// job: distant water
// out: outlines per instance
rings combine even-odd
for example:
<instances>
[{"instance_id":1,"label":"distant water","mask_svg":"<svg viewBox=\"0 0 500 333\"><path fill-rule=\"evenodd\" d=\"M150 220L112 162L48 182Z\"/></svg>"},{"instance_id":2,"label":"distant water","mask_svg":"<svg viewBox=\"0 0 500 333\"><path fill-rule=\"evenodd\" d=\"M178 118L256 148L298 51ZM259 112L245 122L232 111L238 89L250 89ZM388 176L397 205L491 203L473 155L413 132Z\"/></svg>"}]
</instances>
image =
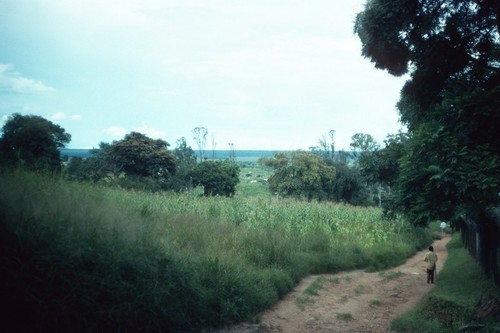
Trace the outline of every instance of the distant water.
<instances>
[{"instance_id":1,"label":"distant water","mask_svg":"<svg viewBox=\"0 0 500 333\"><path fill-rule=\"evenodd\" d=\"M246 159L257 159L260 157L271 157L275 153L284 151L258 150L235 150L233 155L237 158ZM90 149L78 149L64 148L60 150L62 157L66 156L70 158L75 157L87 158L87 157L91 156ZM206 150L204 156L208 159L225 159L231 156L232 151L228 150L219 150L211 151ZM198 152L194 152L198 155Z\"/></svg>"}]
</instances>

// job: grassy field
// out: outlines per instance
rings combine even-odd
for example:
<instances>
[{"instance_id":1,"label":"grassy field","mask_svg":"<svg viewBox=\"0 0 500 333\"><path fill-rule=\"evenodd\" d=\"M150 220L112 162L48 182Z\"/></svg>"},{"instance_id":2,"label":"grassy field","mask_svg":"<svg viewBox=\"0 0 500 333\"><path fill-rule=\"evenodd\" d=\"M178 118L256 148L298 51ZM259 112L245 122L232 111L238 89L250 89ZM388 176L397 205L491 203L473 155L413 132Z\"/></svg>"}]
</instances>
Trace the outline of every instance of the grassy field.
<instances>
[{"instance_id":1,"label":"grassy field","mask_svg":"<svg viewBox=\"0 0 500 333\"><path fill-rule=\"evenodd\" d=\"M500 300L500 288L484 275L481 269L463 247L460 239L460 235L456 234L448 245L448 259L438 277L435 289L423 298L416 308L393 322L392 329L399 332L430 333L447 333L458 332L461 327L479 324L484 325L482 332L498 332L499 323L477 318L476 308L478 304L495 298ZM461 330L467 332L479 330Z\"/></svg>"},{"instance_id":2,"label":"grassy field","mask_svg":"<svg viewBox=\"0 0 500 333\"><path fill-rule=\"evenodd\" d=\"M18 330L53 331L143 331L188 332L251 319L264 309L273 305L305 275L361 268L376 270L399 264L432 241L428 231L409 227L403 220L383 220L380 209L374 208L359 208L337 204L281 200L268 196L239 195L233 198L205 198L193 193L182 194L134 192L69 182L49 177L20 172L0 174L0 231L1 289L5 323Z\"/></svg>"}]
</instances>

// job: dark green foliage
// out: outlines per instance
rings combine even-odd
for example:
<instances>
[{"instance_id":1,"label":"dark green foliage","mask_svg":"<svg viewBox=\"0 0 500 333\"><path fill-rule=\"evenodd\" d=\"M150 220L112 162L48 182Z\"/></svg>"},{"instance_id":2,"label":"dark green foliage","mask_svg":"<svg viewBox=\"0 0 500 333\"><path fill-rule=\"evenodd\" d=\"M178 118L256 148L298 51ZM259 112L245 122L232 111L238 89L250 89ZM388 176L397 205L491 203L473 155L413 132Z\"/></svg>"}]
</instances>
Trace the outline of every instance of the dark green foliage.
<instances>
[{"instance_id":1,"label":"dark green foliage","mask_svg":"<svg viewBox=\"0 0 500 333\"><path fill-rule=\"evenodd\" d=\"M257 313L259 309L267 308L277 302L279 298L278 292L274 285L250 267L236 264L230 261L226 262L218 258L210 258L199 264L199 268L201 283L204 287L204 299L206 303L206 312L204 315L209 321L210 326L226 325L231 323L244 321Z\"/></svg>"},{"instance_id":2,"label":"dark green foliage","mask_svg":"<svg viewBox=\"0 0 500 333\"><path fill-rule=\"evenodd\" d=\"M174 156L168 149L168 143L162 140L153 140L140 133L132 132L122 139L109 144L100 142L99 149L91 150L91 156L85 159L77 158L71 158L66 169L66 178L70 180L99 182L128 189L137 189L153 191L165 190L174 187L177 162Z\"/></svg>"},{"instance_id":3,"label":"dark green foliage","mask_svg":"<svg viewBox=\"0 0 500 333\"><path fill-rule=\"evenodd\" d=\"M268 180L271 192L279 195L288 196L310 200L316 199L321 200L327 199L335 177L335 169L327 164L325 160L316 154L299 150L291 153L276 153L273 158L261 158L260 163L275 170L274 173Z\"/></svg>"},{"instance_id":4,"label":"dark green foliage","mask_svg":"<svg viewBox=\"0 0 500 333\"><path fill-rule=\"evenodd\" d=\"M60 171L61 167L61 159L59 149L64 147L71 139L70 134L66 133L64 129L39 116L31 115L24 116L19 114L12 114L2 128L3 133L0 139L0 162L13 166L18 166L32 170L53 171Z\"/></svg>"},{"instance_id":5,"label":"dark green foliage","mask_svg":"<svg viewBox=\"0 0 500 333\"><path fill-rule=\"evenodd\" d=\"M376 67L386 69L395 76L409 73L410 77L403 88L398 106L403 123L408 126L409 134L405 152L398 160L397 181L390 179L394 186L389 209L407 215L415 224L424 225L433 219L450 219L453 215L466 211L479 212L500 203L498 193L500 174L500 140L497 132L500 127L499 103L500 99L500 43L499 26L500 5L499 1L411 0L369 0L364 11L357 15L355 30L363 43L362 54L375 62Z\"/></svg>"},{"instance_id":6,"label":"dark green foliage","mask_svg":"<svg viewBox=\"0 0 500 333\"><path fill-rule=\"evenodd\" d=\"M11 189L9 196L4 191L0 192L0 206L10 208L0 210L0 263L1 297L2 308L9 310L1 325L14 331L33 331L46 332L55 330L76 332L121 331L134 331L143 332L158 331L169 332L188 331L203 324L203 303L201 287L191 266L174 255L167 254L155 245L140 237L147 229L140 215L129 208L111 203L97 193L90 192L85 187L76 196L72 187L51 185L55 180L43 180L25 176L32 191L12 191L14 185L24 185L15 174L16 182L2 180L2 189Z\"/></svg>"},{"instance_id":7,"label":"dark green foliage","mask_svg":"<svg viewBox=\"0 0 500 333\"><path fill-rule=\"evenodd\" d=\"M124 172L128 175L133 175L146 177L161 178L169 175L175 173L176 169L175 159L172 153L167 150L169 144L165 141L160 139L154 140L149 138L143 134L135 132L131 132L125 136L122 140L115 142L111 144L108 157L117 169Z\"/></svg>"},{"instance_id":8,"label":"dark green foliage","mask_svg":"<svg viewBox=\"0 0 500 333\"><path fill-rule=\"evenodd\" d=\"M356 133L351 138L350 148L357 154L362 155L370 153L376 151L379 147L378 143L375 140L370 134Z\"/></svg>"},{"instance_id":9,"label":"dark green foliage","mask_svg":"<svg viewBox=\"0 0 500 333\"><path fill-rule=\"evenodd\" d=\"M474 313L472 310L454 302L435 295L431 295L423 301L421 312L422 316L426 318L435 320L441 323L441 325L447 328L452 328L453 324L462 323L474 322L475 318Z\"/></svg>"},{"instance_id":10,"label":"dark green foliage","mask_svg":"<svg viewBox=\"0 0 500 333\"><path fill-rule=\"evenodd\" d=\"M239 172L240 170L238 165L232 161L228 160L222 161L205 161L200 163L191 171L190 176L194 186L203 186L205 196L213 196L217 195L228 196L233 196L236 190L236 186L239 182Z\"/></svg>"},{"instance_id":11,"label":"dark green foliage","mask_svg":"<svg viewBox=\"0 0 500 333\"><path fill-rule=\"evenodd\" d=\"M408 146L408 154L400 160L400 176L394 203L403 209L415 223L423 225L432 219L452 220L459 211L480 211L499 202L498 191L500 184L500 141L498 135L492 132L493 128L487 124L488 120L500 126L500 87L486 95L481 91L444 101L442 105L435 107L434 113L444 121L426 122L419 126ZM445 111L452 106L462 111L456 114Z\"/></svg>"},{"instance_id":12,"label":"dark green foliage","mask_svg":"<svg viewBox=\"0 0 500 333\"><path fill-rule=\"evenodd\" d=\"M339 202L345 202L354 205L366 205L370 204L369 193L359 169L357 166L350 166L346 163L342 161L334 161L333 165L336 171L336 177L330 192L329 198L334 201Z\"/></svg>"},{"instance_id":13,"label":"dark green foliage","mask_svg":"<svg viewBox=\"0 0 500 333\"><path fill-rule=\"evenodd\" d=\"M384 142L386 147L368 153L361 156L358 162L361 170L364 176L371 181L379 182L385 186L393 186L396 184L399 174L399 161L404 156L408 149L407 144L409 139L408 134L400 132L395 135L388 135L386 140Z\"/></svg>"},{"instance_id":14,"label":"dark green foliage","mask_svg":"<svg viewBox=\"0 0 500 333\"><path fill-rule=\"evenodd\" d=\"M194 151L191 147L187 145L185 137L177 140L177 147L173 151L174 156L176 161L177 170L175 176L170 178L169 183L169 187L175 190L186 190L192 187L190 176L191 171L196 167L197 161L196 155Z\"/></svg>"},{"instance_id":15,"label":"dark green foliage","mask_svg":"<svg viewBox=\"0 0 500 333\"><path fill-rule=\"evenodd\" d=\"M68 180L81 181L88 181L97 182L104 179L110 175L118 174L120 172L113 168L113 164L109 160L110 145L101 142L98 149L92 149L90 152L91 156L83 159L78 157L71 158L65 170L66 177Z\"/></svg>"}]
</instances>

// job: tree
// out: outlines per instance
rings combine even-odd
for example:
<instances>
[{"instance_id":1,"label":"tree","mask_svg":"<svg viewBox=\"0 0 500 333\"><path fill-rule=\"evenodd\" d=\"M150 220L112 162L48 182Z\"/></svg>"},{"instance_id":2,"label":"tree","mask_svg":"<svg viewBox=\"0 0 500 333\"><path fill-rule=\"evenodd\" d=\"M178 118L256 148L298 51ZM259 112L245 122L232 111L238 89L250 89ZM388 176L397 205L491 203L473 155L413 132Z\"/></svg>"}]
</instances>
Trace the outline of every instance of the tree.
<instances>
[{"instance_id":1,"label":"tree","mask_svg":"<svg viewBox=\"0 0 500 333\"><path fill-rule=\"evenodd\" d=\"M174 190L185 190L191 188L191 171L196 167L197 163L196 155L192 148L187 145L186 139L183 137L177 140L177 146L174 150L173 153L175 157L177 168L176 175L170 180L171 186Z\"/></svg>"},{"instance_id":2,"label":"tree","mask_svg":"<svg viewBox=\"0 0 500 333\"><path fill-rule=\"evenodd\" d=\"M389 135L385 141L385 147L372 152L363 154L358 160L358 164L363 176L368 182L377 184L377 193L379 206L382 206L382 198L386 193L391 194L391 187L395 185L397 182L399 174L399 163L401 158L405 155L407 148L408 134L400 131L397 135Z\"/></svg>"},{"instance_id":3,"label":"tree","mask_svg":"<svg viewBox=\"0 0 500 333\"><path fill-rule=\"evenodd\" d=\"M0 159L9 165L20 166L33 170L61 171L61 159L59 149L64 147L71 139L71 135L58 125L56 125L40 116L32 115L28 115L24 116L16 113L9 117L2 130L3 134L0 140L0 152L2 156Z\"/></svg>"},{"instance_id":4,"label":"tree","mask_svg":"<svg viewBox=\"0 0 500 333\"><path fill-rule=\"evenodd\" d=\"M328 141L327 137L326 135L322 135L322 137L318 140L319 146L320 147L310 147L311 151L320 153L320 155L327 159L334 161L335 149L335 130L330 130L328 134L330 140Z\"/></svg>"},{"instance_id":5,"label":"tree","mask_svg":"<svg viewBox=\"0 0 500 333\"><path fill-rule=\"evenodd\" d=\"M208 129L204 127L197 127L193 129L193 138L197 144L198 146L200 161L203 161L205 158L204 153L205 155L205 147L208 133Z\"/></svg>"},{"instance_id":6,"label":"tree","mask_svg":"<svg viewBox=\"0 0 500 333\"><path fill-rule=\"evenodd\" d=\"M240 170L238 165L232 161L228 160L222 161L204 161L198 164L191 172L192 181L194 186L202 186L204 189L204 196L211 196L220 195L223 196L233 196L236 190L236 186L239 182L239 174Z\"/></svg>"},{"instance_id":7,"label":"tree","mask_svg":"<svg viewBox=\"0 0 500 333\"><path fill-rule=\"evenodd\" d=\"M316 199L321 200L327 199L335 178L335 168L328 165L324 159L316 154L299 150L288 153L278 153L274 154L273 158L261 158L258 162L275 170L268 180L270 189L272 193L299 198L304 198L308 200Z\"/></svg>"},{"instance_id":8,"label":"tree","mask_svg":"<svg viewBox=\"0 0 500 333\"><path fill-rule=\"evenodd\" d=\"M487 209L498 204L498 190L500 186L500 157L498 151L492 151L493 146L499 147L497 136L492 133L488 142L481 141L480 137L474 137L474 142L467 133L478 119L478 114L467 120L461 119L466 115L471 116L469 108L489 114L493 109L500 110L500 89L497 90L495 99L479 93L476 98L469 96L463 96L453 100L453 104L464 109L462 113L444 118L445 124L438 121L422 123L409 141L408 152L400 161L400 175L398 185L398 194L394 199L393 209L405 210L416 224L425 225L429 220L436 219L451 220L459 214L466 212L470 214L481 214ZM438 106L435 111L441 114ZM466 101L465 106L460 100ZM443 108L450 108L446 104ZM479 109L478 104L483 104ZM489 131L488 126L484 130Z\"/></svg>"},{"instance_id":9,"label":"tree","mask_svg":"<svg viewBox=\"0 0 500 333\"><path fill-rule=\"evenodd\" d=\"M500 2L495 0L369 0L364 10L356 17L355 30L362 42L362 54L374 62L377 68L385 69L394 75L410 74L410 78L403 87L398 105L403 123L407 125L409 133L408 149L400 160L399 177L393 198L392 209L407 214L415 224L424 225L430 220L449 218L454 212L463 210L479 214L489 207L499 205L500 138L497 133L500 126L499 104L500 100Z\"/></svg>"},{"instance_id":10,"label":"tree","mask_svg":"<svg viewBox=\"0 0 500 333\"><path fill-rule=\"evenodd\" d=\"M354 167L358 167L364 182L364 186L367 191L371 193L370 196L378 196L379 200L379 207L381 204L382 188L380 183L366 170L375 160L379 146L375 139L369 134L357 133L351 137L352 141L350 145L353 155L356 157Z\"/></svg>"},{"instance_id":11,"label":"tree","mask_svg":"<svg viewBox=\"0 0 500 333\"><path fill-rule=\"evenodd\" d=\"M362 155L370 153L376 151L379 147L379 146L375 139L369 134L360 133L356 133L351 137L351 141L350 146L352 150L358 154Z\"/></svg>"},{"instance_id":12,"label":"tree","mask_svg":"<svg viewBox=\"0 0 500 333\"><path fill-rule=\"evenodd\" d=\"M87 181L98 182L110 177L112 178L120 174L121 169L114 165L110 157L111 144L102 142L99 144L99 148L90 150L90 156L86 158L75 157L71 158L65 170L66 178L73 181Z\"/></svg>"},{"instance_id":13,"label":"tree","mask_svg":"<svg viewBox=\"0 0 500 333\"><path fill-rule=\"evenodd\" d=\"M122 139L111 144L107 157L117 169L122 171L126 174L144 177L160 178L164 178L176 172L176 164L174 155L167 149L169 145L166 141L159 139L155 140L148 137L143 134L135 132L131 132Z\"/></svg>"},{"instance_id":14,"label":"tree","mask_svg":"<svg viewBox=\"0 0 500 333\"><path fill-rule=\"evenodd\" d=\"M358 167L348 165L348 163L344 160L335 160L333 164L336 171L336 176L329 194L329 199L338 202L348 203L354 205L368 205L373 204L369 197L369 192L365 183L364 179L361 174Z\"/></svg>"},{"instance_id":15,"label":"tree","mask_svg":"<svg viewBox=\"0 0 500 333\"><path fill-rule=\"evenodd\" d=\"M173 152L174 156L175 156L177 168L178 172L182 172L186 173L191 170L196 166L196 156L192 148L187 145L186 139L183 137L177 140L177 145Z\"/></svg>"}]
</instances>

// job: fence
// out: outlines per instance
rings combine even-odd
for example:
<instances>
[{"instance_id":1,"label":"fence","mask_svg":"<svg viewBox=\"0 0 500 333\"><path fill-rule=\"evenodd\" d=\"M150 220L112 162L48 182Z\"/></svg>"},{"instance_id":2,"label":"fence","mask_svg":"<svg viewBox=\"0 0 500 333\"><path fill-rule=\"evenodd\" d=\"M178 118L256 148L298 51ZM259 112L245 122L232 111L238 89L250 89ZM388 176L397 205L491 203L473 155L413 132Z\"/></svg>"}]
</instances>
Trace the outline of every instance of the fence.
<instances>
[{"instance_id":1,"label":"fence","mask_svg":"<svg viewBox=\"0 0 500 333\"><path fill-rule=\"evenodd\" d=\"M464 245L479 264L487 275L494 279L496 284L500 285L500 233L500 207L497 207L475 217L463 217L460 224L462 238Z\"/></svg>"}]
</instances>

